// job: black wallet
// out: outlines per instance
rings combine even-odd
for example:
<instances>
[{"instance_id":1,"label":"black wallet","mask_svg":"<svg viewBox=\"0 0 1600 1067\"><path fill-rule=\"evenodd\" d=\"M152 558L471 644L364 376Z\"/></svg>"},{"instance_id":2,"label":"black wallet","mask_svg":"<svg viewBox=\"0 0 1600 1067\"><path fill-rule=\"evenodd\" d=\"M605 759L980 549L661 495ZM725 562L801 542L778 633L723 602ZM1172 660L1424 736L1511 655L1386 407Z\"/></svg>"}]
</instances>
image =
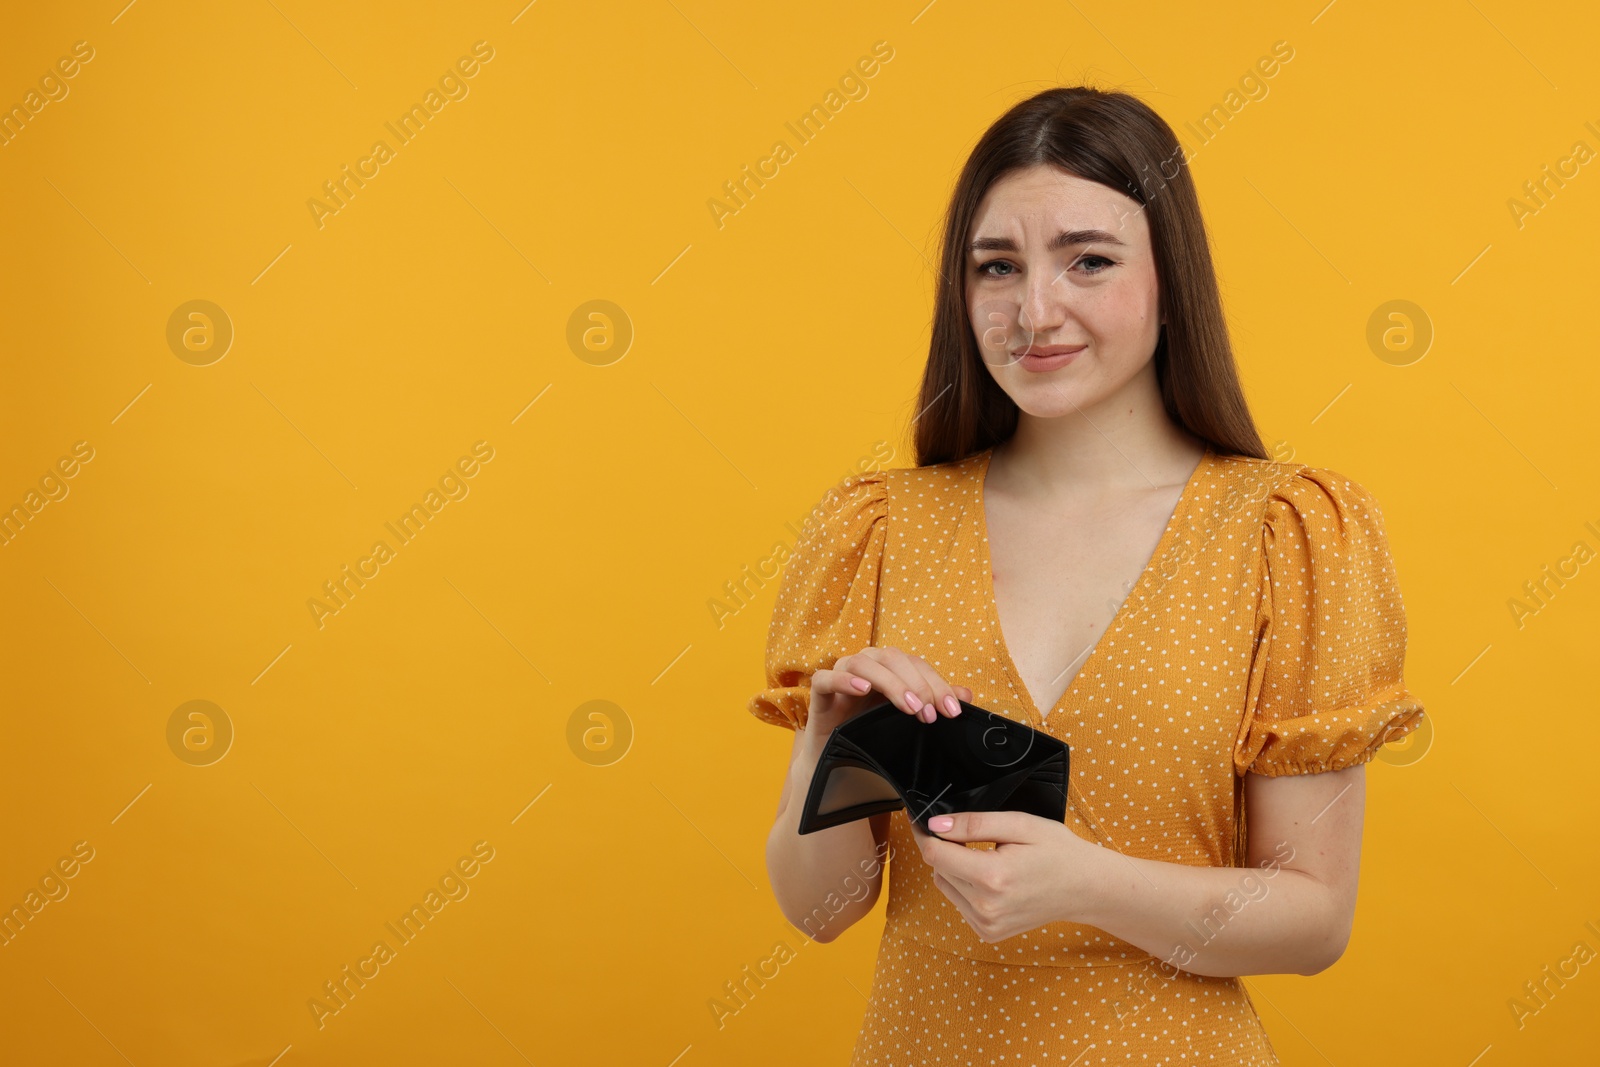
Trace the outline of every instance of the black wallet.
<instances>
[{"instance_id":1,"label":"black wallet","mask_svg":"<svg viewBox=\"0 0 1600 1067\"><path fill-rule=\"evenodd\" d=\"M929 817L953 812L1017 810L1061 822L1066 813L1069 748L1065 741L961 700L962 714L952 718L940 715L927 724L887 702L860 713L833 729L819 760L800 817L798 832L804 834L903 808L925 833Z\"/></svg>"}]
</instances>

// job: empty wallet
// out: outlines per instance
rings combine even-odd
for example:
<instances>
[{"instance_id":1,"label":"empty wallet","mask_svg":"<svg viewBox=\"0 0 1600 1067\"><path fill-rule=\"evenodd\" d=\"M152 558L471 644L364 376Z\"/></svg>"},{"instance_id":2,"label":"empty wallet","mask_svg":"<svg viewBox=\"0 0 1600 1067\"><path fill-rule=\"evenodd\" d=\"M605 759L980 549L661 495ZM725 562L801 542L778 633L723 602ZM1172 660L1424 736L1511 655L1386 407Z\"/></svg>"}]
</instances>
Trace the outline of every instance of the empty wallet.
<instances>
[{"instance_id":1,"label":"empty wallet","mask_svg":"<svg viewBox=\"0 0 1600 1067\"><path fill-rule=\"evenodd\" d=\"M887 702L864 711L835 728L824 747L807 794L797 830L801 835L903 808L925 833L928 818L953 812L1015 810L1062 822L1066 813L1069 748L1065 741L961 700L962 714L953 718L940 715L928 724Z\"/></svg>"}]
</instances>

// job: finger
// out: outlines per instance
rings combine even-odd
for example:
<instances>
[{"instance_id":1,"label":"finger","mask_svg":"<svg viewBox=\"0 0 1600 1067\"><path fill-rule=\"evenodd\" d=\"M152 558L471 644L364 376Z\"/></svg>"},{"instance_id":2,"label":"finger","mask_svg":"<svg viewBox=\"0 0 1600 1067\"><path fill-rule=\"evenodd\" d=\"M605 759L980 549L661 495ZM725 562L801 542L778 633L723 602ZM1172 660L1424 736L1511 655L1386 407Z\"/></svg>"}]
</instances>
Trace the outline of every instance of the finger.
<instances>
[{"instance_id":1,"label":"finger","mask_svg":"<svg viewBox=\"0 0 1600 1067\"><path fill-rule=\"evenodd\" d=\"M898 648L885 646L863 651L872 653L872 659L888 673L882 686L874 679L874 688L878 688L898 706L925 722L932 722L937 712L931 702L935 696L927 678L917 666L918 658Z\"/></svg>"},{"instance_id":2,"label":"finger","mask_svg":"<svg viewBox=\"0 0 1600 1067\"><path fill-rule=\"evenodd\" d=\"M960 714L959 698L954 688L934 670L932 666L920 657L912 656L913 665L921 674L929 688L930 694L929 700L938 710L939 714L952 718Z\"/></svg>"},{"instance_id":3,"label":"finger","mask_svg":"<svg viewBox=\"0 0 1600 1067\"><path fill-rule=\"evenodd\" d=\"M976 851L963 843L942 840L938 834L931 834L920 829L915 820L910 820L909 825L923 860L934 873L960 885L969 895L977 890L975 882L979 875L989 870L987 864L993 860L992 856L971 858Z\"/></svg>"},{"instance_id":4,"label":"finger","mask_svg":"<svg viewBox=\"0 0 1600 1067\"><path fill-rule=\"evenodd\" d=\"M954 813L929 819L929 827L936 836L923 844L924 859L948 877L969 883L980 882L993 871L993 864L1001 861L1001 850L1007 845L1039 842L1050 821L1023 812L1007 811ZM995 849L975 849L967 847L967 842L995 842ZM950 829L938 829L944 820L950 820Z\"/></svg>"},{"instance_id":5,"label":"finger","mask_svg":"<svg viewBox=\"0 0 1600 1067\"><path fill-rule=\"evenodd\" d=\"M964 894L959 887L936 871L933 875L933 881L935 885L957 909L970 928L976 930L975 914L971 902Z\"/></svg>"},{"instance_id":6,"label":"finger","mask_svg":"<svg viewBox=\"0 0 1600 1067\"><path fill-rule=\"evenodd\" d=\"M997 845L1008 843L1024 843L1038 841L1049 821L1025 812L1009 810L956 812L929 819L929 829L941 839L952 842L993 842ZM949 820L948 829L942 829L946 824L939 820Z\"/></svg>"},{"instance_id":7,"label":"finger","mask_svg":"<svg viewBox=\"0 0 1600 1067\"><path fill-rule=\"evenodd\" d=\"M934 852L924 850L924 861L928 862L932 873L936 879L941 878L950 885L968 902L976 899L985 892L981 885L955 872L947 861L948 853L942 851ZM965 847L961 846L963 851L969 851Z\"/></svg>"},{"instance_id":8,"label":"finger","mask_svg":"<svg viewBox=\"0 0 1600 1067\"><path fill-rule=\"evenodd\" d=\"M883 647L881 651L884 662L893 668L905 691L907 703L923 722L932 722L938 711L935 701L938 695L930 682L929 676L922 668L920 658L897 647Z\"/></svg>"},{"instance_id":9,"label":"finger","mask_svg":"<svg viewBox=\"0 0 1600 1067\"><path fill-rule=\"evenodd\" d=\"M941 840L937 837L928 836L920 843L924 861L940 875L965 887L970 892L986 876L996 859L994 851L973 849L962 843Z\"/></svg>"},{"instance_id":10,"label":"finger","mask_svg":"<svg viewBox=\"0 0 1600 1067\"><path fill-rule=\"evenodd\" d=\"M861 678L869 683L870 689L866 692L875 691L906 714L917 715L923 708L919 697L915 702L908 698L910 687L893 661L885 655L886 649L868 647L860 652L838 659L831 671L818 670L813 676L813 687L824 674L828 675L829 692L845 692L861 697L865 693L858 687L850 684L851 678ZM836 675L844 675L842 680L835 680Z\"/></svg>"},{"instance_id":11,"label":"finger","mask_svg":"<svg viewBox=\"0 0 1600 1067\"><path fill-rule=\"evenodd\" d=\"M886 647L882 651L891 659L899 674L910 683L909 687L926 707L919 716L924 722L932 722L936 715L953 717L951 707L955 706L955 714L959 714L959 706L954 704L955 698L952 687L922 657L894 647Z\"/></svg>"},{"instance_id":12,"label":"finger","mask_svg":"<svg viewBox=\"0 0 1600 1067\"><path fill-rule=\"evenodd\" d=\"M858 673L838 668L837 664L833 669L819 669L812 674L810 687L813 695L832 695L861 696L870 691L872 687L870 681L864 678Z\"/></svg>"},{"instance_id":13,"label":"finger","mask_svg":"<svg viewBox=\"0 0 1600 1067\"><path fill-rule=\"evenodd\" d=\"M959 875L953 875L947 870L934 870L933 874L934 882L937 886L940 881L949 887L949 891L962 899L963 904L971 904L984 894L984 888L973 881L969 881Z\"/></svg>"}]
</instances>

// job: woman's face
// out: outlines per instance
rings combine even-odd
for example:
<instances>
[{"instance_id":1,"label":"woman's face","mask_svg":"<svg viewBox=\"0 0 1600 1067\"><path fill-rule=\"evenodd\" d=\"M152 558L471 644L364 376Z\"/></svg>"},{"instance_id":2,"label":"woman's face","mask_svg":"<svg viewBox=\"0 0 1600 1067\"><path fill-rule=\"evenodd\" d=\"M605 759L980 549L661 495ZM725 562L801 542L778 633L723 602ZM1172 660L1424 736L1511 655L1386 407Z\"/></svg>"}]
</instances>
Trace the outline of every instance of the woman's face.
<instances>
[{"instance_id":1,"label":"woman's face","mask_svg":"<svg viewBox=\"0 0 1600 1067\"><path fill-rule=\"evenodd\" d=\"M1104 185L1077 177L1055 166L1040 164L1010 173L991 186L979 206L967 254L965 286L972 328L986 365L1000 387L1028 414L1049 418L1085 409L1111 398L1148 365L1159 337L1160 317L1158 283L1146 216L1136 201Z\"/></svg>"}]
</instances>

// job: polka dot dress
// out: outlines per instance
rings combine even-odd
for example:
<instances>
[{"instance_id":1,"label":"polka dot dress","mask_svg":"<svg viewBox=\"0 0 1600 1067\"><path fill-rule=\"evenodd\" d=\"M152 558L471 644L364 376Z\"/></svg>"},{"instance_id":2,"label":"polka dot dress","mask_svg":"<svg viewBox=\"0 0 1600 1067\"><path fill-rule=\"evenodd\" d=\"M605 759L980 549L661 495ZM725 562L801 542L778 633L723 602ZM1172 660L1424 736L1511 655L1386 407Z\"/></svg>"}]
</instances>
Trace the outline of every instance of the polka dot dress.
<instances>
[{"instance_id":1,"label":"polka dot dress","mask_svg":"<svg viewBox=\"0 0 1600 1067\"><path fill-rule=\"evenodd\" d=\"M1208 447L1184 489L1151 558L1056 707L1037 709L1005 645L994 601L982 490L992 450L942 465L856 474L823 497L785 564L766 642L766 687L749 699L748 710L760 720L794 729L805 724L811 673L867 646L894 646L921 656L947 681L972 688L975 704L1063 739L1071 748L1067 824L1080 836L1128 855L1196 866L1240 866L1246 862L1242 776L1316 773L1355 766L1421 724L1422 706L1402 682L1406 620L1378 505L1362 486L1324 468L1220 454ZM1277 1063L1270 1041L1240 980L1199 975L1095 927L1057 921L993 944L983 943L934 884L902 811L891 816L886 916L869 1006L851 1066L929 1064ZM1199 951L1203 930L1186 947Z\"/></svg>"}]
</instances>

